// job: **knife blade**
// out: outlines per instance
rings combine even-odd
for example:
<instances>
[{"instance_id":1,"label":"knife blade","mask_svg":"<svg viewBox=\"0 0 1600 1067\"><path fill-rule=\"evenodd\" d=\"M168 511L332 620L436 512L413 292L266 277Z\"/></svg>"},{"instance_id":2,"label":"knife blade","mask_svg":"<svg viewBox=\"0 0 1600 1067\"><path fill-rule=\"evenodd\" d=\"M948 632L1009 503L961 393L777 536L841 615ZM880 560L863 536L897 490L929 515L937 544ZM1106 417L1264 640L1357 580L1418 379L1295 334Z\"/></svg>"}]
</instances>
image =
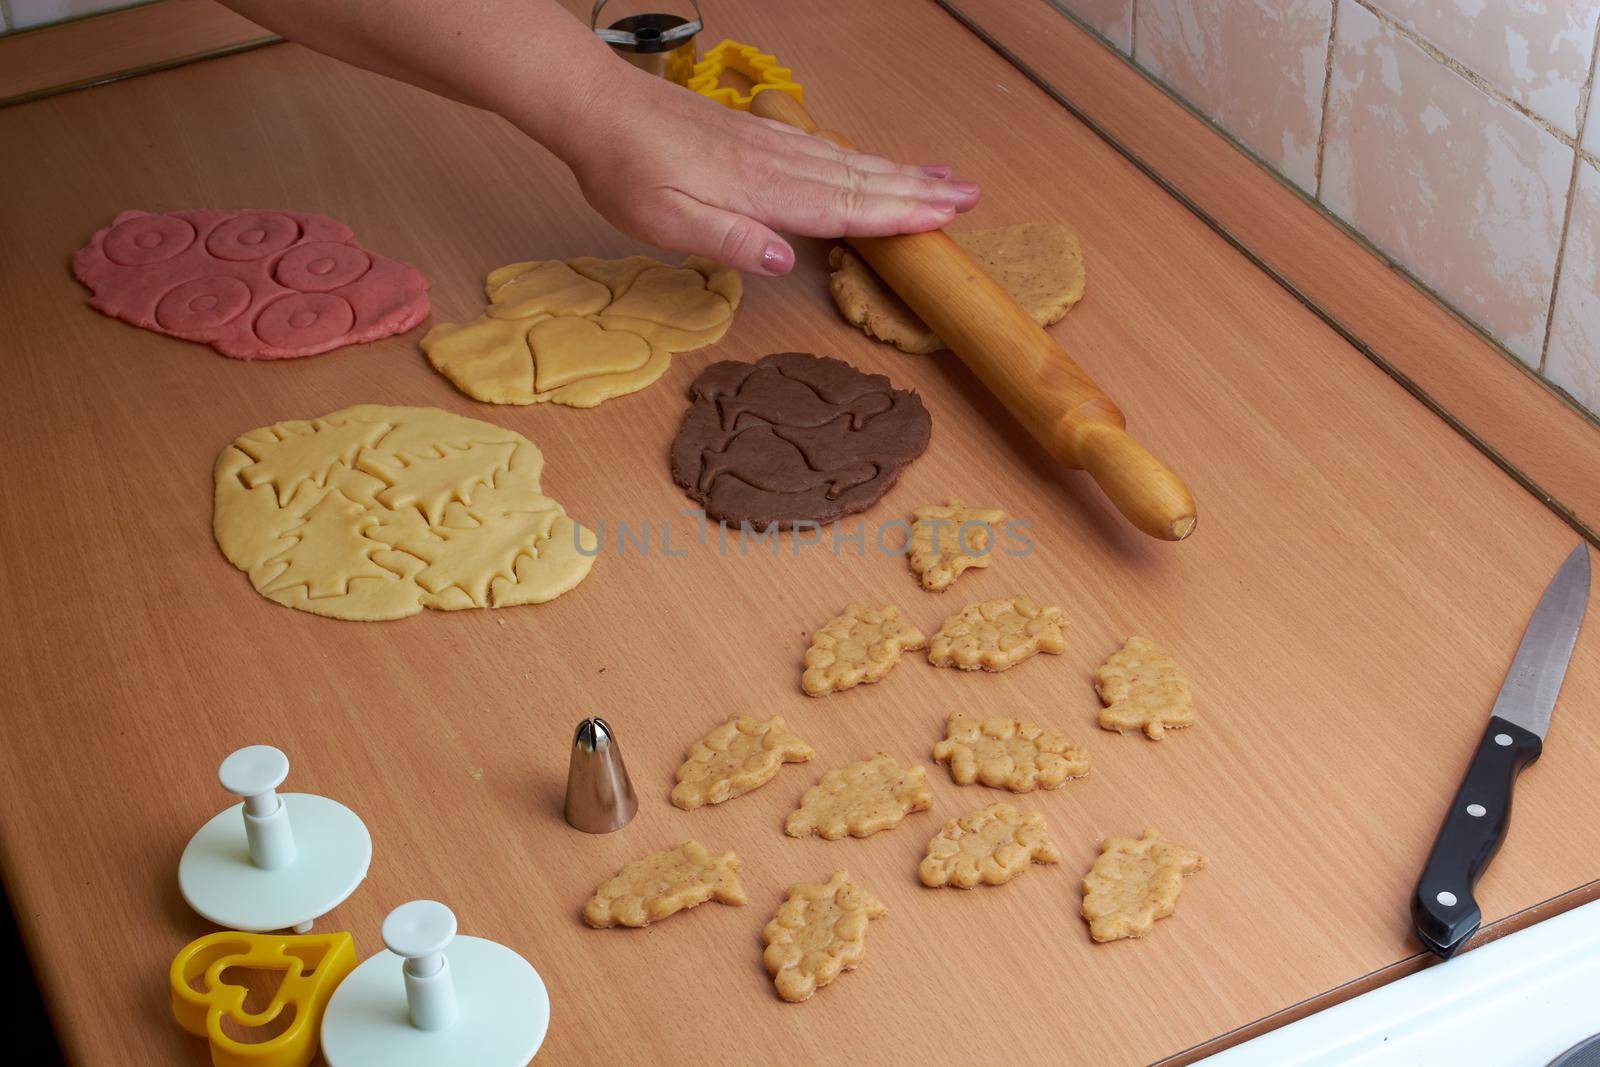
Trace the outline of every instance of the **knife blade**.
<instances>
[{"instance_id":1,"label":"knife blade","mask_svg":"<svg viewBox=\"0 0 1600 1067\"><path fill-rule=\"evenodd\" d=\"M1481 911L1473 896L1474 886L1499 849L1509 826L1514 783L1521 771L1539 757L1566 669L1586 610L1590 581L1588 546L1581 542L1563 563L1545 591L1524 634L1503 685L1492 707L1489 722L1461 785L1446 814L1413 896L1411 908L1416 934L1428 949L1446 960L1462 949L1481 924Z\"/></svg>"}]
</instances>

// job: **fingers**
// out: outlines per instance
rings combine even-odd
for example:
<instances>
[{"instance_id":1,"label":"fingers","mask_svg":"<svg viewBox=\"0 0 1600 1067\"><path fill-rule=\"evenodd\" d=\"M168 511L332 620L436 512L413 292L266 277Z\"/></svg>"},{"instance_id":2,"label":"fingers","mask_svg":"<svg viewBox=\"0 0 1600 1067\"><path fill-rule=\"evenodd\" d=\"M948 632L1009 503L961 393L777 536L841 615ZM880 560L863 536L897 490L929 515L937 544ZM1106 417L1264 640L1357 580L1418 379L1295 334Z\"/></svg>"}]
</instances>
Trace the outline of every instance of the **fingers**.
<instances>
[{"instance_id":1,"label":"fingers","mask_svg":"<svg viewBox=\"0 0 1600 1067\"><path fill-rule=\"evenodd\" d=\"M859 192L868 196L894 196L952 206L958 211L965 211L976 205L980 188L973 182L953 181L929 177L916 168L901 168L891 165L888 169L864 170L846 162L803 156L781 161L778 165L785 178L816 183Z\"/></svg>"},{"instance_id":2,"label":"fingers","mask_svg":"<svg viewBox=\"0 0 1600 1067\"><path fill-rule=\"evenodd\" d=\"M834 160L856 169L871 172L898 172L912 176L945 179L951 177L952 169L948 164L902 165L881 156L843 148L826 138L807 133L789 125L773 120L752 116L782 138L781 147L794 153Z\"/></svg>"},{"instance_id":3,"label":"fingers","mask_svg":"<svg viewBox=\"0 0 1600 1067\"><path fill-rule=\"evenodd\" d=\"M667 192L662 209L652 213L636 235L656 245L704 255L745 272L770 276L786 274L794 266L793 248L768 226L737 212L705 204L684 193L672 190Z\"/></svg>"}]
</instances>

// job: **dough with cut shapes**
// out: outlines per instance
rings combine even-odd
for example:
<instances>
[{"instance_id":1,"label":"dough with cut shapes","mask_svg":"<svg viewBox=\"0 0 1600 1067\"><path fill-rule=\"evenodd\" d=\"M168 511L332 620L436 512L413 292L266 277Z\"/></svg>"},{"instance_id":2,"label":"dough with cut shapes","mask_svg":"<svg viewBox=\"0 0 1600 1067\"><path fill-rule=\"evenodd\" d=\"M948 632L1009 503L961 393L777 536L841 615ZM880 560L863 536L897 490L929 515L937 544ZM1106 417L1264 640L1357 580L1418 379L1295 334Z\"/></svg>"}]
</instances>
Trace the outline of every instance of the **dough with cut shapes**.
<instances>
[{"instance_id":1,"label":"dough with cut shapes","mask_svg":"<svg viewBox=\"0 0 1600 1067\"><path fill-rule=\"evenodd\" d=\"M598 547L594 534L570 520L560 504L539 491L543 456L534 444L513 431L432 408L357 405L310 421L289 420L242 434L220 454L215 466L214 532L218 547L264 597L299 610L341 619L372 621L398 618L432 608L500 607L544 602L572 589L588 574Z\"/></svg>"},{"instance_id":2,"label":"dough with cut shapes","mask_svg":"<svg viewBox=\"0 0 1600 1067\"><path fill-rule=\"evenodd\" d=\"M736 271L695 255L676 268L639 255L619 260L584 258L516 263L491 271L484 286L489 303L482 315L466 323L438 323L424 337L421 344L431 363L467 395L485 402L522 405L549 402L584 408L644 388L662 376L672 355L716 342L725 333L742 298L742 280Z\"/></svg>"}]
</instances>

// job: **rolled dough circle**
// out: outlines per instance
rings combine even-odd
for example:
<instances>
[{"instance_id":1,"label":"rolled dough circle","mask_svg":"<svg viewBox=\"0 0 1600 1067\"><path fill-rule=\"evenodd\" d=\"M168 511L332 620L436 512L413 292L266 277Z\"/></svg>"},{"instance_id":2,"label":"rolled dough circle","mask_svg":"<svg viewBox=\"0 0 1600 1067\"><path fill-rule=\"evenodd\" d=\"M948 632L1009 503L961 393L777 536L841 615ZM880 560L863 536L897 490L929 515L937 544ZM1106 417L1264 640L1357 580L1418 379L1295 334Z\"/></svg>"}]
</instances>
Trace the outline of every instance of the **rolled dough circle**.
<instances>
[{"instance_id":1,"label":"rolled dough circle","mask_svg":"<svg viewBox=\"0 0 1600 1067\"><path fill-rule=\"evenodd\" d=\"M126 266L145 266L166 261L179 255L193 243L196 237L195 227L184 219L169 215L141 215L129 219L113 227L105 237L104 250L106 257L114 263Z\"/></svg>"},{"instance_id":2,"label":"rolled dough circle","mask_svg":"<svg viewBox=\"0 0 1600 1067\"><path fill-rule=\"evenodd\" d=\"M244 262L262 259L282 251L292 245L300 236L300 228L294 219L280 213L252 212L237 215L218 225L206 238L206 248L214 256L223 260Z\"/></svg>"},{"instance_id":3,"label":"rolled dough circle","mask_svg":"<svg viewBox=\"0 0 1600 1067\"><path fill-rule=\"evenodd\" d=\"M180 337L202 335L233 320L247 308L251 301L251 293L247 285L235 278L217 275L186 282L169 291L156 306L156 320L162 328Z\"/></svg>"},{"instance_id":4,"label":"rolled dough circle","mask_svg":"<svg viewBox=\"0 0 1600 1067\"><path fill-rule=\"evenodd\" d=\"M349 302L332 293L293 293L281 297L266 306L259 315L255 324L256 335L267 344L279 348L313 347L324 345L347 333L355 322L355 311Z\"/></svg>"},{"instance_id":5,"label":"rolled dough circle","mask_svg":"<svg viewBox=\"0 0 1600 1067\"><path fill-rule=\"evenodd\" d=\"M355 282L372 268L371 257L361 249L345 244L324 241L303 243L292 248L280 258L274 268L274 279L288 288L304 292L327 292Z\"/></svg>"}]
</instances>

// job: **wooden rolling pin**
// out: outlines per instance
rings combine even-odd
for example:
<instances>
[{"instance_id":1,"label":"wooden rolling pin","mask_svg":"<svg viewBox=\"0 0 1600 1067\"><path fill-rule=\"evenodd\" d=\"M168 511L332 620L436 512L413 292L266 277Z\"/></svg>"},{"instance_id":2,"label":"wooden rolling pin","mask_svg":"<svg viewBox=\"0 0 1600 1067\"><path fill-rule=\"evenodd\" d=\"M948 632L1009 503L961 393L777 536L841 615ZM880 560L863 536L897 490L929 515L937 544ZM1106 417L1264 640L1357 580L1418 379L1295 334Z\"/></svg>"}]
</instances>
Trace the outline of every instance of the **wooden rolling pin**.
<instances>
[{"instance_id":1,"label":"wooden rolling pin","mask_svg":"<svg viewBox=\"0 0 1600 1067\"><path fill-rule=\"evenodd\" d=\"M909 235L846 239L886 284L940 337L1055 459L1071 469L1086 469L1121 513L1139 529L1152 536L1177 542L1192 533L1197 522L1194 498L1181 478L1126 432L1123 412L1043 329L942 230ZM750 107L751 113L816 133L853 148L845 137L818 128L801 104L782 92L757 92Z\"/></svg>"}]
</instances>

